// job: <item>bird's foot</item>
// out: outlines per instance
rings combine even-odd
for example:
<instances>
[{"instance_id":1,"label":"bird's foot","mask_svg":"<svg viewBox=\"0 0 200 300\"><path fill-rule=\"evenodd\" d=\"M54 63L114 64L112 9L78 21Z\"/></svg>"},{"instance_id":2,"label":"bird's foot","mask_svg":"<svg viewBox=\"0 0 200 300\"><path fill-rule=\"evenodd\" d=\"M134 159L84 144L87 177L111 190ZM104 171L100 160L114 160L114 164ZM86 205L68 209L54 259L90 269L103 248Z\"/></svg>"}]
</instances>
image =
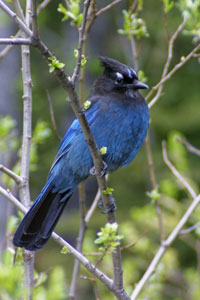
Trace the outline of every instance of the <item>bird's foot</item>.
<instances>
[{"instance_id":1,"label":"bird's foot","mask_svg":"<svg viewBox=\"0 0 200 300\"><path fill-rule=\"evenodd\" d=\"M89 171L90 174L93 175L100 175L98 176L102 177L106 175L106 171L108 166L103 160L103 167L101 171L99 172L101 173L98 173L94 165Z\"/></svg>"},{"instance_id":2,"label":"bird's foot","mask_svg":"<svg viewBox=\"0 0 200 300\"><path fill-rule=\"evenodd\" d=\"M107 213L113 212L117 210L117 207L116 202L114 197L110 195L109 198L109 207L108 207L102 212L105 214L109 214ZM100 199L98 203L98 207L103 210L104 208L104 207L102 199Z\"/></svg>"}]
</instances>

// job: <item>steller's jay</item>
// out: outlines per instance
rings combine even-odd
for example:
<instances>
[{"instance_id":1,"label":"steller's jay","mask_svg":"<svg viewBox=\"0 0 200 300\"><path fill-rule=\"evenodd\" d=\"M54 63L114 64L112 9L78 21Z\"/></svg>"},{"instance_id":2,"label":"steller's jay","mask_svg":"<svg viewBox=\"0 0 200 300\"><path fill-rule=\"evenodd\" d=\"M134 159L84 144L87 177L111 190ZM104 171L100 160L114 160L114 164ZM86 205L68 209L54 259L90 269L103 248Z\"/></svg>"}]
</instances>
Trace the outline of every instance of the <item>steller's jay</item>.
<instances>
[{"instance_id":1,"label":"steller's jay","mask_svg":"<svg viewBox=\"0 0 200 300\"><path fill-rule=\"evenodd\" d=\"M105 57L100 57L101 64L104 68L104 73L94 82L88 99L90 105L85 114L99 149L105 146L107 150L103 157L108 172L112 172L121 167L128 166L137 153L143 143L146 136L149 124L149 112L148 107L143 97L138 91L140 89L146 89L148 86L140 82L135 71L131 68L113 59ZM53 230L56 225L65 206L78 184L90 175L90 171L93 167L93 161L82 131L77 119L75 119L66 133L61 143L54 161L49 173L47 181L40 194L19 225L15 233L13 240L14 245L33 251L41 248L49 239Z\"/></svg>"}]
</instances>

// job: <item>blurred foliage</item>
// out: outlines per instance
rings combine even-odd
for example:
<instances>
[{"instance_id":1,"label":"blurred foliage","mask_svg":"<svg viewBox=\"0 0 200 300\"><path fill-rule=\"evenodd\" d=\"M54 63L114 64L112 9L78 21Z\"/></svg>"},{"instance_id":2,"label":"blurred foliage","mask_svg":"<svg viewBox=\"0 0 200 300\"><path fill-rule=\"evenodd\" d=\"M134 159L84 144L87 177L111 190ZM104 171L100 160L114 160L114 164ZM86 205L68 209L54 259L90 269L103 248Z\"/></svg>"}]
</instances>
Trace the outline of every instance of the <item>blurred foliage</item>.
<instances>
[{"instance_id":1,"label":"blurred foliage","mask_svg":"<svg viewBox=\"0 0 200 300\"><path fill-rule=\"evenodd\" d=\"M177 5L182 12L184 19L185 17L187 21L186 25L186 29L183 32L184 34L189 35L193 37L194 42L198 42L198 41L200 37L200 0L194 0L196 1L190 0L179 0L177 3Z\"/></svg>"},{"instance_id":2,"label":"blurred foliage","mask_svg":"<svg viewBox=\"0 0 200 300\"><path fill-rule=\"evenodd\" d=\"M21 150L20 145L20 139L17 133L17 122L10 116L7 116L0 118L0 150L7 155L12 156L16 151L17 155L16 163L12 166L13 171L19 175L20 173ZM51 130L48 128L48 124L44 121L38 121L34 129L31 142L30 155L30 163L29 167L31 172L36 171L39 166L38 163L38 157L39 145L46 143L51 134ZM12 179L7 175L3 173L1 177L2 182L7 188L11 189L14 187L14 183ZM4 161L3 156L1 161Z\"/></svg>"},{"instance_id":3,"label":"blurred foliage","mask_svg":"<svg viewBox=\"0 0 200 300\"><path fill-rule=\"evenodd\" d=\"M199 64L194 58L175 74L165 85L162 96L156 105L151 109L151 143L158 186L158 190L152 190L149 178L145 149L143 148L129 167L119 170L109 177L109 186L114 187L114 195L117 201L117 217L119 225L119 236L123 235L122 253L125 288L130 293L145 271L160 245L160 234L156 209L156 204L158 197L161 206L164 232L165 238L173 230L191 202L189 195L164 164L161 152L161 140L166 139L169 158L198 194L200 181L199 172L199 158L187 152L177 140L177 136L186 138L200 149L199 133L200 123L199 113L200 109ZM164 7L170 36L185 17L187 21L182 33L175 42L173 54L172 65L177 64L182 56L186 56L199 39L200 17L200 0L165 0L156 3L152 0L138 1L136 9L132 10L134 1L123 1L96 19L91 31L84 64L87 60L87 69L85 85L85 98L93 81L102 71L97 60L97 55L104 55L116 58L129 65L133 65L130 41L130 37L134 37L139 43L140 52L139 61L139 78L151 87L159 81L167 54L167 40L163 23L162 4ZM48 68L37 52L32 50L32 76L34 84L33 115L33 135L31 147L31 190L33 198L37 196L45 180L59 144L56 134L52 130L48 103L45 90L48 89L52 99L58 129L63 134L74 118L70 107L65 101L66 95L54 77L49 74ZM200 300L199 274L200 256L200 231L197 227L187 234L181 234L166 254L139 299L186 300ZM77 30L82 20L82 1L70 1L68 8L65 1L51 1L47 8L41 12L38 18L41 36L59 59L63 62L70 77L77 57ZM47 246L36 254L35 286L33 299L66 299L71 279L74 260L65 248L61 250L54 242L49 241ZM1 300L19 299L24 296L22 254L19 250L16 263L13 267L13 251L9 248L1 254L0 277ZM1 158L14 156L11 165L18 174L20 170L21 125L8 115L0 119L0 148ZM74 246L79 227L79 213L77 209L77 196L74 196L67 209L70 213L64 216L56 229ZM94 242L101 227L105 222L105 217L97 210L90 222L82 250L94 263L98 263L99 255L94 255L98 250L98 246ZM79 299L95 299L92 282L78 277ZM20 75L14 84L16 89L14 95L16 104L13 108L21 117L22 111L21 96L22 92ZM113 276L111 254L107 253L99 265L109 276ZM108 300L115 299L98 280L97 285L101 299ZM19 218L10 218L6 238L8 244ZM198 207L184 228L188 228L198 223L200 218L200 208ZM94 184L86 183L87 199L87 206L92 202L95 193ZM12 188L14 183L5 175L1 175L5 187ZM98 9L110 3L110 1L96 0ZM11 21L0 12L5 27ZM81 275L92 276L82 266ZM58 67L54 63L61 63L55 60L50 67ZM61 12L64 17L61 22ZM85 101L86 109L89 104Z\"/></svg>"},{"instance_id":4,"label":"blurred foliage","mask_svg":"<svg viewBox=\"0 0 200 300\"><path fill-rule=\"evenodd\" d=\"M103 252L105 255L107 251L115 252L118 245L120 245L120 240L124 239L122 235L118 235L117 231L118 227L118 224L116 223L111 223L113 224L108 223L103 227L102 227L100 232L97 233L98 238L94 241L96 245L97 244L101 244L102 245L99 249L99 251Z\"/></svg>"},{"instance_id":5,"label":"blurred foliage","mask_svg":"<svg viewBox=\"0 0 200 300\"><path fill-rule=\"evenodd\" d=\"M24 271L22 254L22 250L18 249L16 261L14 264L14 252L12 248L7 248L3 255L0 258L0 290L1 292L0 299L5 300L22 299L24 296L26 299L26 291L23 283ZM50 300L57 299L59 300L66 299L66 291L64 270L61 267L57 266L47 274L48 273L42 273L34 272L35 286L32 299L35 300L43 300L47 299Z\"/></svg>"},{"instance_id":6,"label":"blurred foliage","mask_svg":"<svg viewBox=\"0 0 200 300\"><path fill-rule=\"evenodd\" d=\"M60 3L57 10L64 15L62 19L62 21L67 21L65 20L71 19L71 25L76 25L78 28L81 25L82 21L82 13L80 13L80 0L69 0L69 4L68 2L69 7L68 9L66 8Z\"/></svg>"},{"instance_id":7,"label":"blurred foliage","mask_svg":"<svg viewBox=\"0 0 200 300\"><path fill-rule=\"evenodd\" d=\"M136 14L135 14L130 11L123 10L124 22L124 28L122 29L118 29L118 33L123 35L127 35L129 39L131 35L132 36L135 36L136 38L149 37L149 34L148 34L145 22L142 18L138 18Z\"/></svg>"}]
</instances>

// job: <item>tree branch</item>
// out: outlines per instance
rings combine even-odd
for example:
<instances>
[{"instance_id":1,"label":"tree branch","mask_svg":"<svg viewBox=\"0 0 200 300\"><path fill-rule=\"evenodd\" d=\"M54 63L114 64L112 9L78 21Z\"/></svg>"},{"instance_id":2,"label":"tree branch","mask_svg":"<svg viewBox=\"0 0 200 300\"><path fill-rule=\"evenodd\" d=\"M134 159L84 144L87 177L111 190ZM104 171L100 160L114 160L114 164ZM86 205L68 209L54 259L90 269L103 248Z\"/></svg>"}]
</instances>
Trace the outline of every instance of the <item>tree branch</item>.
<instances>
[{"instance_id":1,"label":"tree branch","mask_svg":"<svg viewBox=\"0 0 200 300\"><path fill-rule=\"evenodd\" d=\"M182 144L184 145L184 146L188 152L192 153L197 156L200 156L200 149L199 149L195 147L191 144L185 139L183 138L177 137L176 140Z\"/></svg>"},{"instance_id":2,"label":"tree branch","mask_svg":"<svg viewBox=\"0 0 200 300\"><path fill-rule=\"evenodd\" d=\"M67 247L67 248L72 255L76 257L85 268L95 276L103 283L104 283L108 290L112 291L119 300L130 300L130 299L126 294L124 290L119 291L116 288L113 284L113 280L111 279L106 275L99 269L89 260L85 257L55 232L52 232L52 237L57 243L63 247ZM10 191L6 190L0 186L0 194L2 195L12 203L21 211L25 214L28 210L21 202L10 193Z\"/></svg>"},{"instance_id":3,"label":"tree branch","mask_svg":"<svg viewBox=\"0 0 200 300\"><path fill-rule=\"evenodd\" d=\"M25 205L25 207L29 208L31 203L30 199L29 178L30 152L30 146L32 131L32 84L30 62L30 49L28 45L21 45L22 69L23 93L23 129L22 144L21 167L21 174L22 182L19 187L19 193L21 202ZM27 295L28 300L32 300L32 292L34 284L34 253L25 249L23 253L24 265L25 287ZM26 13L25 18L19 0L14 0L14 4L18 17L26 23L28 29L30 25L30 14L31 2L30 0L26 0ZM27 38L30 36L25 32L21 32L22 38Z\"/></svg>"},{"instance_id":4,"label":"tree branch","mask_svg":"<svg viewBox=\"0 0 200 300\"><path fill-rule=\"evenodd\" d=\"M173 242L181 231L181 230L186 223L193 212L199 204L200 202L200 195L199 193L198 197L191 187L182 176L175 168L168 159L166 149L165 142L163 142L163 158L165 162L172 172L185 187L189 192L193 199L193 200L191 204L184 215L169 236L162 244L153 259L142 278L136 286L131 296L131 300L135 300L141 292L148 280L155 270L160 261L165 253L167 249Z\"/></svg>"},{"instance_id":5,"label":"tree branch","mask_svg":"<svg viewBox=\"0 0 200 300\"><path fill-rule=\"evenodd\" d=\"M89 6L90 6L90 1L92 0L85 0L84 5L83 16L83 20L80 28L79 29L79 34L78 49L78 54L76 66L73 73L71 80L72 85L75 85L76 79L77 81L78 76L81 66L82 54L82 50L84 42L86 26L87 22Z\"/></svg>"},{"instance_id":6,"label":"tree branch","mask_svg":"<svg viewBox=\"0 0 200 300\"><path fill-rule=\"evenodd\" d=\"M172 36L168 43L168 54L166 62L164 66L163 72L161 77L161 81L167 74L169 67L170 64L173 56L173 51L174 43L177 38L179 34L182 30L185 25L186 21L186 19L183 20L183 21L178 27ZM149 106L155 104L156 102L160 97L162 93L164 81L163 83L159 85L158 90L156 95L151 101L149 105ZM146 100L148 100L153 93L154 91L154 86L152 89L146 97Z\"/></svg>"},{"instance_id":7,"label":"tree branch","mask_svg":"<svg viewBox=\"0 0 200 300\"><path fill-rule=\"evenodd\" d=\"M116 0L114 1L108 5L104 7L98 11L96 13L96 17L97 17L102 14L106 11L110 9L115 5L122 1L123 0Z\"/></svg>"},{"instance_id":8,"label":"tree branch","mask_svg":"<svg viewBox=\"0 0 200 300\"><path fill-rule=\"evenodd\" d=\"M163 140L162 145L163 157L164 161L168 167L169 167L172 172L185 187L193 199L197 196L195 192L184 178L176 169L173 165L169 160L167 155L166 146L166 142L164 141Z\"/></svg>"},{"instance_id":9,"label":"tree branch","mask_svg":"<svg viewBox=\"0 0 200 300\"><path fill-rule=\"evenodd\" d=\"M15 45L31 45L32 43L32 41L28 38L0 38L0 44Z\"/></svg>"},{"instance_id":10,"label":"tree branch","mask_svg":"<svg viewBox=\"0 0 200 300\"><path fill-rule=\"evenodd\" d=\"M7 175L15 181L17 185L21 184L22 182L22 178L14 172L11 170L7 168L1 164L0 165L0 171L1 171Z\"/></svg>"},{"instance_id":11,"label":"tree branch","mask_svg":"<svg viewBox=\"0 0 200 300\"><path fill-rule=\"evenodd\" d=\"M39 33L37 21L37 10L36 1L34 0L31 1L32 13L31 15L32 19L32 23L33 37L35 41L36 39L36 42L39 38Z\"/></svg>"},{"instance_id":12,"label":"tree branch","mask_svg":"<svg viewBox=\"0 0 200 300\"><path fill-rule=\"evenodd\" d=\"M41 10L45 8L50 2L52 0L45 0L38 6L37 11L37 16L41 11Z\"/></svg>"},{"instance_id":13,"label":"tree branch","mask_svg":"<svg viewBox=\"0 0 200 300\"><path fill-rule=\"evenodd\" d=\"M103 193L103 192L107 187L105 176L101 176L101 172L104 166L103 163L102 158L86 118L83 109L81 108L79 100L74 88L74 84L69 80L63 70L64 69L55 68L54 73L64 89L68 94L71 104L73 110L79 122L88 145L92 156L94 165L97 172L97 181L100 188L105 209L109 208L110 204L109 200L109 196ZM118 246L116 250L112 255L113 259L114 279L114 283L113 285L120 295L126 294L123 288L122 268L121 263L121 258L120 247ZM32 37L32 32L4 3L0 0L0 7L18 23L21 29L25 31L25 33ZM34 46L38 49L45 60L49 65L49 58L54 56L51 52L39 38L37 41L34 41ZM107 214L107 220L110 224L116 222L115 212L111 212ZM88 4L89 0L85 2L85 16L87 16ZM78 76L79 66L78 69L74 74ZM84 33L84 29L82 26L83 31ZM123 299L128 299L127 297Z\"/></svg>"},{"instance_id":14,"label":"tree branch","mask_svg":"<svg viewBox=\"0 0 200 300\"><path fill-rule=\"evenodd\" d=\"M13 12L2 0L0 0L0 6L4 12L10 16L19 26L22 31L24 32L30 37L32 36L32 32L27 26L16 14L16 13Z\"/></svg>"},{"instance_id":15,"label":"tree branch","mask_svg":"<svg viewBox=\"0 0 200 300\"><path fill-rule=\"evenodd\" d=\"M0 60L8 54L13 47L15 45L9 45L7 46L3 49L2 50L0 53ZM16 39L20 37L21 31L20 30L15 34L14 38Z\"/></svg>"},{"instance_id":16,"label":"tree branch","mask_svg":"<svg viewBox=\"0 0 200 300\"><path fill-rule=\"evenodd\" d=\"M79 196L80 216L80 223L79 234L78 234L76 247L77 251L82 252L83 241L85 233L87 228L87 224L85 222L85 209L86 211L85 202L85 195L84 182L81 182L79 185ZM69 300L73 300L75 299L76 291L76 287L79 271L80 266L80 262L76 259L74 265L72 277L72 279L69 291Z\"/></svg>"},{"instance_id":17,"label":"tree branch","mask_svg":"<svg viewBox=\"0 0 200 300\"><path fill-rule=\"evenodd\" d=\"M157 184L155 172L153 163L153 159L150 142L150 135L148 130L148 132L145 141L146 150L147 154L148 168L149 168L150 180L153 191L154 190L158 189L158 184ZM156 209L158 218L158 222L160 234L160 238L161 244L164 239L164 234L163 225L162 214L160 206L160 199L158 198L156 202Z\"/></svg>"},{"instance_id":18,"label":"tree branch","mask_svg":"<svg viewBox=\"0 0 200 300\"><path fill-rule=\"evenodd\" d=\"M180 231L180 234L187 234L194 230L195 229L200 226L200 222L199 222L194 225L186 229Z\"/></svg>"},{"instance_id":19,"label":"tree branch","mask_svg":"<svg viewBox=\"0 0 200 300\"><path fill-rule=\"evenodd\" d=\"M92 204L86 215L85 220L85 224L86 222L87 226L94 212L94 210L95 210L99 200L100 200L101 194L100 190L98 189L97 193L93 202L92 203Z\"/></svg>"},{"instance_id":20,"label":"tree branch","mask_svg":"<svg viewBox=\"0 0 200 300\"><path fill-rule=\"evenodd\" d=\"M51 97L48 90L46 90L48 102L49 103L49 107L51 120L53 127L54 130L56 134L59 139L59 140L63 140L62 139L58 131L55 118L53 106L51 99Z\"/></svg>"},{"instance_id":21,"label":"tree branch","mask_svg":"<svg viewBox=\"0 0 200 300\"><path fill-rule=\"evenodd\" d=\"M170 72L164 77L161 79L159 83L155 85L145 99L146 99L146 102L154 92L162 85L171 78L173 74L181 68L184 64L190 60L193 56L200 48L200 43L185 57L181 57L180 62L174 66ZM150 109L155 103L157 101L157 97L153 99L152 99L150 103L148 105Z\"/></svg>"},{"instance_id":22,"label":"tree branch","mask_svg":"<svg viewBox=\"0 0 200 300\"><path fill-rule=\"evenodd\" d=\"M136 300L138 296L141 292L145 285L148 281L151 276L155 271L157 266L164 255L169 246L171 246L171 245L176 238L187 221L200 202L200 195L198 195L193 201L182 218L178 224L169 236L168 239L163 242L153 259L142 278L136 286L131 296L131 300Z\"/></svg>"}]
</instances>

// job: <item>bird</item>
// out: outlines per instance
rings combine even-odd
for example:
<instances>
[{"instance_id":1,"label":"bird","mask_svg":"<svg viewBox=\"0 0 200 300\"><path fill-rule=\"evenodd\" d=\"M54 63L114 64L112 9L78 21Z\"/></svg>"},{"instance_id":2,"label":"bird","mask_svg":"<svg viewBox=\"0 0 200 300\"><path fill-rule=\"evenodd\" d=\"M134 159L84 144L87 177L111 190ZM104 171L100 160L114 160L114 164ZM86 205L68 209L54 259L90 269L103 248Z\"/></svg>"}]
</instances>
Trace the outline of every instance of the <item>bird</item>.
<instances>
[{"instance_id":1,"label":"bird","mask_svg":"<svg viewBox=\"0 0 200 300\"><path fill-rule=\"evenodd\" d=\"M147 103L139 90L148 88L147 85L139 80L136 71L132 68L112 58L99 56L100 63L104 70L100 76L94 81L85 105L85 115L99 149L105 146L106 152L101 156L106 167L106 172L111 173L122 167L128 166L132 161L138 152L144 141L149 127L149 111ZM20 223L13 237L13 244L18 247L22 247L28 250L35 251L43 247L50 237L67 203L76 187L90 175L90 171L94 167L92 157L88 145L85 140L84 135L78 120L75 119L65 134L58 149L55 159L51 167L46 183L37 198Z\"/></svg>"}]
</instances>

